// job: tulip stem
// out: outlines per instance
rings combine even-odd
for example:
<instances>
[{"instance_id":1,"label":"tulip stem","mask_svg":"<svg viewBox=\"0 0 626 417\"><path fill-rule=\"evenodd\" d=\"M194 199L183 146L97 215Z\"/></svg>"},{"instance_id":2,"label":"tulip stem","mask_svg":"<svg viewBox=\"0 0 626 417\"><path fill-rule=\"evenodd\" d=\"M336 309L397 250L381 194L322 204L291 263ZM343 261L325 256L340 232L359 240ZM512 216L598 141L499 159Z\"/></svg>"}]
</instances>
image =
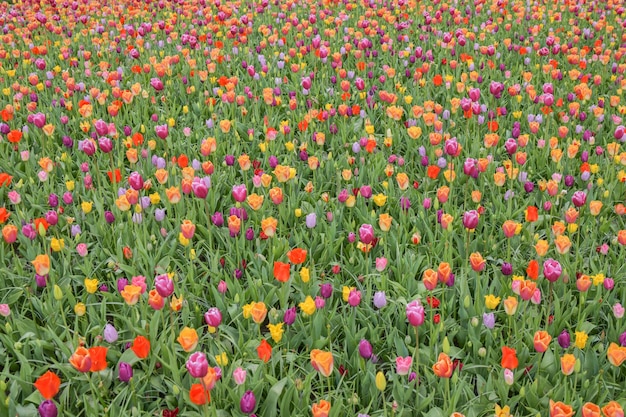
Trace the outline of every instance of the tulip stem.
<instances>
[{"instance_id":1,"label":"tulip stem","mask_svg":"<svg viewBox=\"0 0 626 417\"><path fill-rule=\"evenodd\" d=\"M415 352L414 352L416 368L416 377L417 397L419 403L419 326L415 326L415 339L416 337L415 346Z\"/></svg>"}]
</instances>

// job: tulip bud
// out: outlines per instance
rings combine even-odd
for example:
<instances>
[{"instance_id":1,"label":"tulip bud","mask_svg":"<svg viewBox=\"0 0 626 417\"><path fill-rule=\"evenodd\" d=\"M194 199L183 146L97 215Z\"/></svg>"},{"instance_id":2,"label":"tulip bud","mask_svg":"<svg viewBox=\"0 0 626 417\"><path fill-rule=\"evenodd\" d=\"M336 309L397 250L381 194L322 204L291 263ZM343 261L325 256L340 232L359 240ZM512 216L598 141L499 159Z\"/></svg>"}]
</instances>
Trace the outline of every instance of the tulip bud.
<instances>
[{"instance_id":1,"label":"tulip bud","mask_svg":"<svg viewBox=\"0 0 626 417\"><path fill-rule=\"evenodd\" d=\"M55 300L60 301L63 297L63 292L61 288L57 285L54 285L53 294Z\"/></svg>"}]
</instances>

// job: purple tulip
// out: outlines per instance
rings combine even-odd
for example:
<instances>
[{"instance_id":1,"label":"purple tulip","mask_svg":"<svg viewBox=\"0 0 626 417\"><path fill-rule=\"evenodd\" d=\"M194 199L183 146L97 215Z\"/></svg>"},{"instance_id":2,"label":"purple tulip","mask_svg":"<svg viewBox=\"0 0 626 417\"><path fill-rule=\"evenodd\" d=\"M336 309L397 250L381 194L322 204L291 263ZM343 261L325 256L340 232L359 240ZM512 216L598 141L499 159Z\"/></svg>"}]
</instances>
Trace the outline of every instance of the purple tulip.
<instances>
[{"instance_id":1,"label":"purple tulip","mask_svg":"<svg viewBox=\"0 0 626 417\"><path fill-rule=\"evenodd\" d=\"M207 325L211 327L218 328L222 321L222 315L219 309L215 307L211 307L204 315L204 318Z\"/></svg>"},{"instance_id":2,"label":"purple tulip","mask_svg":"<svg viewBox=\"0 0 626 417\"><path fill-rule=\"evenodd\" d=\"M243 202L246 200L247 194L247 188L245 184L241 184L239 185L234 185L232 189L232 195L235 201L239 202Z\"/></svg>"},{"instance_id":3,"label":"purple tulip","mask_svg":"<svg viewBox=\"0 0 626 417\"><path fill-rule=\"evenodd\" d=\"M478 226L479 216L478 212L475 210L471 210L466 212L465 212L463 216L463 223L464 227L468 229L473 230Z\"/></svg>"},{"instance_id":4,"label":"purple tulip","mask_svg":"<svg viewBox=\"0 0 626 417\"><path fill-rule=\"evenodd\" d=\"M192 182L191 186L193 192L196 197L203 199L207 197L208 193L208 185L201 179L199 177L195 177Z\"/></svg>"},{"instance_id":5,"label":"purple tulip","mask_svg":"<svg viewBox=\"0 0 626 417\"><path fill-rule=\"evenodd\" d=\"M365 339L362 339L359 344L358 348L360 356L365 359L370 359L373 353L373 351L371 343Z\"/></svg>"},{"instance_id":6,"label":"purple tulip","mask_svg":"<svg viewBox=\"0 0 626 417\"><path fill-rule=\"evenodd\" d=\"M110 211L105 211L104 218L105 216L105 221L109 224L113 223L115 221L115 217L113 213Z\"/></svg>"},{"instance_id":7,"label":"purple tulip","mask_svg":"<svg viewBox=\"0 0 626 417\"><path fill-rule=\"evenodd\" d=\"M186 367L191 376L195 378L203 378L208 372L208 364L205 353L200 352L194 352L188 359L186 363Z\"/></svg>"},{"instance_id":8,"label":"purple tulip","mask_svg":"<svg viewBox=\"0 0 626 417\"><path fill-rule=\"evenodd\" d=\"M48 201L48 205L49 203L50 207L55 208L59 205L59 200L57 195L53 193L52 192L49 196Z\"/></svg>"},{"instance_id":9,"label":"purple tulip","mask_svg":"<svg viewBox=\"0 0 626 417\"><path fill-rule=\"evenodd\" d=\"M113 143L111 139L107 137L100 137L98 140L98 145L100 150L104 153L108 153L112 151L113 147Z\"/></svg>"},{"instance_id":10,"label":"purple tulip","mask_svg":"<svg viewBox=\"0 0 626 417\"><path fill-rule=\"evenodd\" d=\"M118 333L114 326L108 323L107 324L104 329L103 334L105 340L109 343L113 343L117 341L118 339Z\"/></svg>"},{"instance_id":11,"label":"purple tulip","mask_svg":"<svg viewBox=\"0 0 626 417\"><path fill-rule=\"evenodd\" d=\"M142 189L144 185L144 181L142 177L137 171L131 173L128 180L130 187L134 189L135 190L140 190Z\"/></svg>"},{"instance_id":12,"label":"purple tulip","mask_svg":"<svg viewBox=\"0 0 626 417\"><path fill-rule=\"evenodd\" d=\"M333 288L331 284L327 283L320 285L320 294L323 298L327 299L331 297L332 296Z\"/></svg>"},{"instance_id":13,"label":"purple tulip","mask_svg":"<svg viewBox=\"0 0 626 417\"><path fill-rule=\"evenodd\" d=\"M495 316L493 312L491 313L483 313L483 324L489 329L493 329L495 325Z\"/></svg>"},{"instance_id":14,"label":"purple tulip","mask_svg":"<svg viewBox=\"0 0 626 417\"><path fill-rule=\"evenodd\" d=\"M40 416L43 417L57 417L58 413L57 407L55 403L51 400L45 400L39 405L38 410Z\"/></svg>"},{"instance_id":15,"label":"purple tulip","mask_svg":"<svg viewBox=\"0 0 626 417\"><path fill-rule=\"evenodd\" d=\"M571 338L569 333L565 328L559 335L557 338L558 343L563 349L567 349L570 346L571 342Z\"/></svg>"},{"instance_id":16,"label":"purple tulip","mask_svg":"<svg viewBox=\"0 0 626 417\"><path fill-rule=\"evenodd\" d=\"M573 194L572 198L572 202L576 207L580 207L586 204L586 193L582 191L577 191Z\"/></svg>"},{"instance_id":17,"label":"purple tulip","mask_svg":"<svg viewBox=\"0 0 626 417\"><path fill-rule=\"evenodd\" d=\"M155 132L157 136L161 139L165 140L167 137L169 132L168 129L168 125L166 124L162 125L159 125L155 126Z\"/></svg>"},{"instance_id":18,"label":"purple tulip","mask_svg":"<svg viewBox=\"0 0 626 417\"><path fill-rule=\"evenodd\" d=\"M367 245L371 244L374 239L374 230L372 225L368 224L363 224L359 229L359 238L363 243Z\"/></svg>"},{"instance_id":19,"label":"purple tulip","mask_svg":"<svg viewBox=\"0 0 626 417\"><path fill-rule=\"evenodd\" d=\"M296 307L293 307L286 310L283 317L283 322L288 326L292 325L295 321L297 312Z\"/></svg>"},{"instance_id":20,"label":"purple tulip","mask_svg":"<svg viewBox=\"0 0 626 417\"><path fill-rule=\"evenodd\" d=\"M562 273L562 269L561 264L557 261L551 258L549 258L544 262L543 267L543 273L546 279L551 282L554 282L558 280Z\"/></svg>"},{"instance_id":21,"label":"purple tulip","mask_svg":"<svg viewBox=\"0 0 626 417\"><path fill-rule=\"evenodd\" d=\"M158 294L162 297L166 298L170 296L174 291L174 284L173 280L169 278L168 274L164 274L156 276L155 281L155 288Z\"/></svg>"},{"instance_id":22,"label":"purple tulip","mask_svg":"<svg viewBox=\"0 0 626 417\"><path fill-rule=\"evenodd\" d=\"M317 220L316 212L315 214L314 212L308 214L305 219L306 226L310 229L315 228Z\"/></svg>"},{"instance_id":23,"label":"purple tulip","mask_svg":"<svg viewBox=\"0 0 626 417\"><path fill-rule=\"evenodd\" d=\"M240 408L242 412L246 414L250 414L255 410L256 406L256 399L254 393L249 390L245 392L240 401Z\"/></svg>"},{"instance_id":24,"label":"purple tulip","mask_svg":"<svg viewBox=\"0 0 626 417\"><path fill-rule=\"evenodd\" d=\"M132 365L128 363L124 362L120 362L119 365L118 375L119 379L123 382L129 382L133 375L133 372Z\"/></svg>"},{"instance_id":25,"label":"purple tulip","mask_svg":"<svg viewBox=\"0 0 626 417\"><path fill-rule=\"evenodd\" d=\"M373 299L373 303L376 308L380 309L386 306L387 302L385 292L383 291L379 291L374 294Z\"/></svg>"},{"instance_id":26,"label":"purple tulip","mask_svg":"<svg viewBox=\"0 0 626 417\"><path fill-rule=\"evenodd\" d=\"M424 321L424 309L419 300L415 300L407 304L406 308L406 312L407 318L410 324L411 325L416 327L422 325Z\"/></svg>"}]
</instances>

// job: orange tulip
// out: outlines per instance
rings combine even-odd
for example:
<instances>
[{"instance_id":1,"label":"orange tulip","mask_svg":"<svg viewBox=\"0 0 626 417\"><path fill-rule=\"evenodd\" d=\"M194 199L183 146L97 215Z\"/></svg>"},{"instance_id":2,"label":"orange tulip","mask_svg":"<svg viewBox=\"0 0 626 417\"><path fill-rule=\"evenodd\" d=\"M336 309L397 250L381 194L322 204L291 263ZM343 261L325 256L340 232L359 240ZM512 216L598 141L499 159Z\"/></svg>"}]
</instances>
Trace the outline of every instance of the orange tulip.
<instances>
[{"instance_id":1,"label":"orange tulip","mask_svg":"<svg viewBox=\"0 0 626 417\"><path fill-rule=\"evenodd\" d=\"M14 243L17 239L18 232L18 228L14 225L8 224L10 225L5 225L2 230L2 234L4 241L8 244Z\"/></svg>"},{"instance_id":2,"label":"orange tulip","mask_svg":"<svg viewBox=\"0 0 626 417\"><path fill-rule=\"evenodd\" d=\"M526 213L525 218L527 222L534 222L538 220L538 208L534 206L528 206L526 210Z\"/></svg>"},{"instance_id":3,"label":"orange tulip","mask_svg":"<svg viewBox=\"0 0 626 417\"><path fill-rule=\"evenodd\" d=\"M143 359L147 358L149 354L150 350L150 343L148 339L143 336L137 336L134 340L131 349L135 354L138 358Z\"/></svg>"},{"instance_id":4,"label":"orange tulip","mask_svg":"<svg viewBox=\"0 0 626 417\"><path fill-rule=\"evenodd\" d=\"M554 242L556 247L556 250L558 253L563 255L569 253L570 250L572 245L571 241L567 236L563 235L560 235L556 237Z\"/></svg>"},{"instance_id":5,"label":"orange tulip","mask_svg":"<svg viewBox=\"0 0 626 417\"><path fill-rule=\"evenodd\" d=\"M518 367L518 360L516 354L516 349L504 346L502 348L502 357L501 364L502 368L513 370Z\"/></svg>"},{"instance_id":6,"label":"orange tulip","mask_svg":"<svg viewBox=\"0 0 626 417\"><path fill-rule=\"evenodd\" d=\"M254 322L258 324L260 324L264 321L267 314L267 309L266 305L262 302L255 302L257 303L253 303L250 311L250 315L252 316Z\"/></svg>"},{"instance_id":7,"label":"orange tulip","mask_svg":"<svg viewBox=\"0 0 626 417\"><path fill-rule=\"evenodd\" d=\"M614 366L619 367L626 359L626 347L620 346L613 342L610 345L607 351L607 357L610 363Z\"/></svg>"},{"instance_id":8,"label":"orange tulip","mask_svg":"<svg viewBox=\"0 0 626 417\"><path fill-rule=\"evenodd\" d=\"M274 263L273 274L275 279L283 283L288 281L290 277L290 264L276 261Z\"/></svg>"},{"instance_id":9,"label":"orange tulip","mask_svg":"<svg viewBox=\"0 0 626 417\"><path fill-rule=\"evenodd\" d=\"M443 378L450 378L453 373L453 364L451 360L448 355L443 352L439 354L438 360L432 367L433 371L438 377Z\"/></svg>"},{"instance_id":10,"label":"orange tulip","mask_svg":"<svg viewBox=\"0 0 626 417\"><path fill-rule=\"evenodd\" d=\"M518 224L514 221L510 220L506 220L502 226L502 229L504 233L507 238L510 238L514 236L516 232Z\"/></svg>"},{"instance_id":11,"label":"orange tulip","mask_svg":"<svg viewBox=\"0 0 626 417\"><path fill-rule=\"evenodd\" d=\"M264 339L263 339L260 344L257 348L257 352L259 357L263 362L267 362L270 360L272 352L272 346Z\"/></svg>"},{"instance_id":12,"label":"orange tulip","mask_svg":"<svg viewBox=\"0 0 626 417\"><path fill-rule=\"evenodd\" d=\"M607 417L623 417L624 415L624 411L619 403L615 401L611 401L603 407L602 408L602 413Z\"/></svg>"},{"instance_id":13,"label":"orange tulip","mask_svg":"<svg viewBox=\"0 0 626 417\"><path fill-rule=\"evenodd\" d=\"M253 193L248 196L246 201L251 208L252 210L256 211L260 209L263 203L264 199L264 197L255 193Z\"/></svg>"},{"instance_id":14,"label":"orange tulip","mask_svg":"<svg viewBox=\"0 0 626 417\"><path fill-rule=\"evenodd\" d=\"M322 399L319 403L315 403L313 404L311 409L313 417L328 417L328 416L330 412L331 404L327 401Z\"/></svg>"},{"instance_id":15,"label":"orange tulip","mask_svg":"<svg viewBox=\"0 0 626 417\"><path fill-rule=\"evenodd\" d=\"M126 285L122 291L121 294L127 304L132 306L137 303L141 295L141 287L134 285Z\"/></svg>"},{"instance_id":16,"label":"orange tulip","mask_svg":"<svg viewBox=\"0 0 626 417\"><path fill-rule=\"evenodd\" d=\"M295 265L304 263L306 259L307 253L308 252L304 249L300 248L294 248L287 253L287 256L292 264L296 264Z\"/></svg>"},{"instance_id":17,"label":"orange tulip","mask_svg":"<svg viewBox=\"0 0 626 417\"><path fill-rule=\"evenodd\" d=\"M107 368L107 364L106 357L108 351L107 347L97 346L99 347L93 347L88 349L91 360L91 364L90 371L93 372L98 372L103 370Z\"/></svg>"},{"instance_id":18,"label":"orange tulip","mask_svg":"<svg viewBox=\"0 0 626 417\"><path fill-rule=\"evenodd\" d=\"M310 354L311 363L314 369L321 373L322 375L326 377L330 376L333 370L334 359L331 352L313 349Z\"/></svg>"},{"instance_id":19,"label":"orange tulip","mask_svg":"<svg viewBox=\"0 0 626 417\"><path fill-rule=\"evenodd\" d=\"M35 268L35 272L39 275L44 276L48 274L50 269L50 260L48 256L49 255L39 255L31 262Z\"/></svg>"},{"instance_id":20,"label":"orange tulip","mask_svg":"<svg viewBox=\"0 0 626 417\"><path fill-rule=\"evenodd\" d=\"M38 378L34 384L44 399L51 399L58 393L60 386L60 379L54 372L48 371Z\"/></svg>"},{"instance_id":21,"label":"orange tulip","mask_svg":"<svg viewBox=\"0 0 626 417\"><path fill-rule=\"evenodd\" d=\"M431 269L427 269L423 274L423 282L427 290L432 290L437 286L438 280L437 272Z\"/></svg>"},{"instance_id":22,"label":"orange tulip","mask_svg":"<svg viewBox=\"0 0 626 417\"><path fill-rule=\"evenodd\" d=\"M538 277L539 271L539 265L537 261L535 260L531 260L528 265L527 269L526 270L527 276L535 281Z\"/></svg>"},{"instance_id":23,"label":"orange tulip","mask_svg":"<svg viewBox=\"0 0 626 417\"><path fill-rule=\"evenodd\" d=\"M550 400L549 405L549 409L550 417L572 417L574 414L572 407L561 402L556 402L556 403L552 400Z\"/></svg>"},{"instance_id":24,"label":"orange tulip","mask_svg":"<svg viewBox=\"0 0 626 417\"><path fill-rule=\"evenodd\" d=\"M582 416L585 417L599 417L601 416L600 411L600 407L594 403L588 402L583 405L582 410Z\"/></svg>"},{"instance_id":25,"label":"orange tulip","mask_svg":"<svg viewBox=\"0 0 626 417\"><path fill-rule=\"evenodd\" d=\"M185 352L189 352L193 351L196 347L198 342L198 335L195 329L190 328L185 326L181 331L177 340Z\"/></svg>"},{"instance_id":26,"label":"orange tulip","mask_svg":"<svg viewBox=\"0 0 626 417\"><path fill-rule=\"evenodd\" d=\"M8 133L7 138L10 143L19 143L22 138L23 133L19 130L12 130Z\"/></svg>"},{"instance_id":27,"label":"orange tulip","mask_svg":"<svg viewBox=\"0 0 626 417\"><path fill-rule=\"evenodd\" d=\"M446 262L442 262L439 266L437 271L438 279L443 283L444 283L448 282L451 272L451 268L450 264Z\"/></svg>"},{"instance_id":28,"label":"orange tulip","mask_svg":"<svg viewBox=\"0 0 626 417\"><path fill-rule=\"evenodd\" d=\"M204 388L202 384L198 383L192 385L189 393L190 399L194 404L199 405L203 405L210 402L210 392Z\"/></svg>"},{"instance_id":29,"label":"orange tulip","mask_svg":"<svg viewBox=\"0 0 626 417\"><path fill-rule=\"evenodd\" d=\"M181 226L181 232L183 236L187 239L192 239L195 233L195 231L196 227L194 223L189 220L183 220L183 222Z\"/></svg>"},{"instance_id":30,"label":"orange tulip","mask_svg":"<svg viewBox=\"0 0 626 417\"><path fill-rule=\"evenodd\" d=\"M551 336L545 331L537 331L534 336L534 347L536 351L542 353L546 351L549 347L550 342L551 340Z\"/></svg>"},{"instance_id":31,"label":"orange tulip","mask_svg":"<svg viewBox=\"0 0 626 417\"><path fill-rule=\"evenodd\" d=\"M73 353L69 359L70 364L76 369L80 372L87 372L90 370L92 362L89 353L89 351L85 348L81 346Z\"/></svg>"},{"instance_id":32,"label":"orange tulip","mask_svg":"<svg viewBox=\"0 0 626 417\"><path fill-rule=\"evenodd\" d=\"M479 272L484 270L486 264L484 259L480 253L476 252L471 254L469 259L472 270Z\"/></svg>"},{"instance_id":33,"label":"orange tulip","mask_svg":"<svg viewBox=\"0 0 626 417\"><path fill-rule=\"evenodd\" d=\"M276 219L272 217L268 217L270 218L266 218L262 219L261 224L261 228L263 232L266 236L271 237L275 235L276 230L278 223L277 219Z\"/></svg>"},{"instance_id":34,"label":"orange tulip","mask_svg":"<svg viewBox=\"0 0 626 417\"><path fill-rule=\"evenodd\" d=\"M572 354L566 354L561 357L560 362L561 360L561 367L562 373L566 376L571 375L574 371L576 360L575 356Z\"/></svg>"}]
</instances>

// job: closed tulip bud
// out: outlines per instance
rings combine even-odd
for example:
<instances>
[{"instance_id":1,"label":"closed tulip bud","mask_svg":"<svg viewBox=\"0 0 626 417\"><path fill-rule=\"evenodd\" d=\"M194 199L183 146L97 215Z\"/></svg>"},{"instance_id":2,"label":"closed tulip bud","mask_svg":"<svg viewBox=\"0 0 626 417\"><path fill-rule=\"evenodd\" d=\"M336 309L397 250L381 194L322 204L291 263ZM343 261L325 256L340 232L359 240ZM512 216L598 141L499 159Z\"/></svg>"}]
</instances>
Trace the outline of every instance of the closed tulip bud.
<instances>
[{"instance_id":1,"label":"closed tulip bud","mask_svg":"<svg viewBox=\"0 0 626 417\"><path fill-rule=\"evenodd\" d=\"M40 416L43 417L57 417L58 413L58 410L56 405L53 401L48 399L44 401L39 405L38 410Z\"/></svg>"},{"instance_id":2,"label":"closed tulip bud","mask_svg":"<svg viewBox=\"0 0 626 417\"><path fill-rule=\"evenodd\" d=\"M297 311L296 307L293 307L286 310L283 316L283 321L287 326L291 325L295 322Z\"/></svg>"},{"instance_id":3,"label":"closed tulip bud","mask_svg":"<svg viewBox=\"0 0 626 417\"><path fill-rule=\"evenodd\" d=\"M245 383L246 379L247 372L243 369L240 366L233 371L233 378L234 382L238 385L241 385Z\"/></svg>"},{"instance_id":4,"label":"closed tulip bud","mask_svg":"<svg viewBox=\"0 0 626 417\"><path fill-rule=\"evenodd\" d=\"M131 364L124 362L120 362L118 372L118 376L121 382L129 382L133 375L133 369Z\"/></svg>"},{"instance_id":5,"label":"closed tulip bud","mask_svg":"<svg viewBox=\"0 0 626 417\"><path fill-rule=\"evenodd\" d=\"M63 292L61 288L57 285L54 285L53 294L55 300L60 301L62 298L63 300Z\"/></svg>"},{"instance_id":6,"label":"closed tulip bud","mask_svg":"<svg viewBox=\"0 0 626 417\"><path fill-rule=\"evenodd\" d=\"M204 315L204 318L207 325L215 328L220 326L219 325L221 324L222 320L222 315L219 309L215 307L211 307Z\"/></svg>"},{"instance_id":7,"label":"closed tulip bud","mask_svg":"<svg viewBox=\"0 0 626 417\"><path fill-rule=\"evenodd\" d=\"M376 388L381 392L385 390L387 384L385 376L383 372L379 371L376 375L375 380Z\"/></svg>"},{"instance_id":8,"label":"closed tulip bud","mask_svg":"<svg viewBox=\"0 0 626 417\"><path fill-rule=\"evenodd\" d=\"M504 379L506 384L510 386L511 385L514 383L514 374L512 370L508 369L504 369Z\"/></svg>"},{"instance_id":9,"label":"closed tulip bud","mask_svg":"<svg viewBox=\"0 0 626 417\"><path fill-rule=\"evenodd\" d=\"M365 359L370 359L373 353L372 346L370 342L364 339L362 339L359 344L358 350L361 357Z\"/></svg>"},{"instance_id":10,"label":"closed tulip bud","mask_svg":"<svg viewBox=\"0 0 626 417\"><path fill-rule=\"evenodd\" d=\"M104 329L103 335L105 340L109 343L113 343L117 341L118 339L118 333L114 326L110 324L107 324Z\"/></svg>"},{"instance_id":11,"label":"closed tulip bud","mask_svg":"<svg viewBox=\"0 0 626 417\"><path fill-rule=\"evenodd\" d=\"M252 413L256 407L256 399L254 393L249 390L245 392L240 401L240 408L243 413L248 414Z\"/></svg>"},{"instance_id":12,"label":"closed tulip bud","mask_svg":"<svg viewBox=\"0 0 626 417\"><path fill-rule=\"evenodd\" d=\"M373 303L376 308L380 309L386 306L387 302L385 292L383 291L379 291L374 294L373 301Z\"/></svg>"},{"instance_id":13,"label":"closed tulip bud","mask_svg":"<svg viewBox=\"0 0 626 417\"><path fill-rule=\"evenodd\" d=\"M570 346L571 342L571 337L569 333L565 328L559 335L557 338L557 340L559 344L563 349L567 349Z\"/></svg>"}]
</instances>

